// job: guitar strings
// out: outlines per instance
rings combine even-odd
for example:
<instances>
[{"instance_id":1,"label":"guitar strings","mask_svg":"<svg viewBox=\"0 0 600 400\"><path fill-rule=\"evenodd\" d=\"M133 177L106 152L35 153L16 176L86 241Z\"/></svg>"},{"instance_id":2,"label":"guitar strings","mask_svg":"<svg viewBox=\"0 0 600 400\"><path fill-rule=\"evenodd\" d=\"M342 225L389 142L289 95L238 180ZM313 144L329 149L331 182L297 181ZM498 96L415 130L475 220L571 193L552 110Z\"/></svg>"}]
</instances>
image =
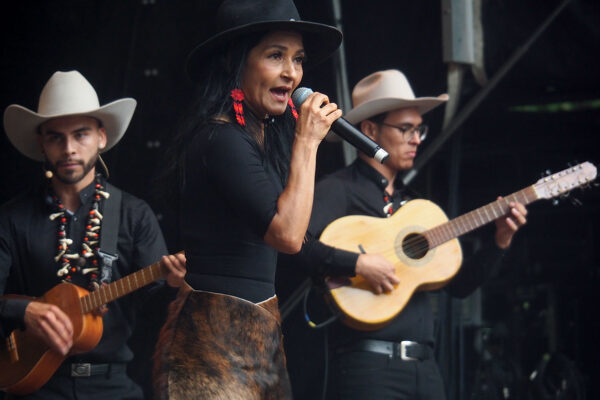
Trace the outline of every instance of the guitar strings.
<instances>
[{"instance_id":1,"label":"guitar strings","mask_svg":"<svg viewBox=\"0 0 600 400\"><path fill-rule=\"evenodd\" d=\"M403 250L407 253L418 254L422 254L428 251L432 248L444 243L462 234L475 229L494 220L490 216L488 212L498 208L502 211L498 218L508 214L509 210L509 202L518 201L516 197L516 192L503 198L490 203L486 205L423 232L415 233L414 237L408 238L403 241L402 246ZM442 240L437 243L433 240L435 235L441 236ZM444 229L450 230L451 235L449 237L443 233ZM434 241L433 246L429 246L431 241ZM481 222L477 222L478 218ZM462 230L460 225L462 223Z\"/></svg>"},{"instance_id":2,"label":"guitar strings","mask_svg":"<svg viewBox=\"0 0 600 400\"><path fill-rule=\"evenodd\" d=\"M412 232L406 235L400 243L396 243L391 248L379 249L371 247L367 252L379 253L383 255L394 255L397 251L401 251L409 256L416 255L424 256L428 251L463 234L493 221L489 216L498 214L498 207L502 211L501 215L506 215L509 210L508 203L512 201L519 201L516 197L516 192L499 200L497 200L454 219L440 224L429 229L419 232ZM361 235L370 234L377 236L379 229L378 225L371 228L367 227ZM431 218L421 218L423 225L428 226L427 221L438 222L440 218L429 216ZM496 214L490 213L492 207L495 207Z\"/></svg>"}]
</instances>

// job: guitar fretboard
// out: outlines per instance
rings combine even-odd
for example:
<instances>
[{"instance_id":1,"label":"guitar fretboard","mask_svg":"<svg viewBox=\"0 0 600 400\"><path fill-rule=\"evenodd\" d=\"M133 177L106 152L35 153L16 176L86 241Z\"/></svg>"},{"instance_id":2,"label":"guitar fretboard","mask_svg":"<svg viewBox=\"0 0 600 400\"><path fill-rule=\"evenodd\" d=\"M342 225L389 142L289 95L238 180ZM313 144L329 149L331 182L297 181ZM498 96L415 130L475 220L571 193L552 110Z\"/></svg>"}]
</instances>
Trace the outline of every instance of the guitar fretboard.
<instances>
[{"instance_id":1,"label":"guitar fretboard","mask_svg":"<svg viewBox=\"0 0 600 400\"><path fill-rule=\"evenodd\" d=\"M151 265L114 282L100 288L80 298L80 303L81 309L84 314L96 309L112 301L130 293L164 276L166 272L159 261Z\"/></svg>"},{"instance_id":2,"label":"guitar fretboard","mask_svg":"<svg viewBox=\"0 0 600 400\"><path fill-rule=\"evenodd\" d=\"M533 185L524 189L509 195L451 220L445 223L428 230L423 233L429 244L430 249L440 245L450 240L460 236L508 214L510 209L509 202L519 202L526 205L539 199Z\"/></svg>"}]
</instances>

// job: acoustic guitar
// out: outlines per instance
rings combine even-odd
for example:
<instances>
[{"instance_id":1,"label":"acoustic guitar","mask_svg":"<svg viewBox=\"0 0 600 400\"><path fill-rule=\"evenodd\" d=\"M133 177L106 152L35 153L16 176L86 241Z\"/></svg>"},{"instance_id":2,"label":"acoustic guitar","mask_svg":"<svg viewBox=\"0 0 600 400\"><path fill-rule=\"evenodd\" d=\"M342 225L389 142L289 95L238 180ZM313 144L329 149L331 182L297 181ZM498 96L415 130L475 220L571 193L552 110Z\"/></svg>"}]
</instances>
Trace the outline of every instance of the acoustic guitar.
<instances>
[{"instance_id":1,"label":"acoustic guitar","mask_svg":"<svg viewBox=\"0 0 600 400\"><path fill-rule=\"evenodd\" d=\"M376 330L388 324L405 306L415 291L436 290L446 285L458 271L462 262L462 253L458 237L508 214L510 210L509 203L515 201L526 205L540 199L548 199L564 194L577 187L587 184L596 177L596 167L588 161L573 167L543 178L533 185L451 220L447 218L444 212L432 202L420 199L409 201L389 218L381 218L356 215L339 218L326 227L320 238L323 243L338 248L355 252L380 253L393 263L400 282L391 292L375 295L367 281L360 277L337 279L331 278L327 280L329 300L341 311L342 321L349 326L361 330Z\"/></svg>"},{"instance_id":2,"label":"acoustic guitar","mask_svg":"<svg viewBox=\"0 0 600 400\"><path fill-rule=\"evenodd\" d=\"M76 285L68 283L61 283L51 289L39 298L35 298L17 295L7 295L3 298L23 298L52 304L57 306L69 316L73 326L73 345L68 355L64 356L50 348L37 338L25 331L15 330L7 337L5 345L0 345L0 389L13 394L24 395L29 394L37 390L49 380L64 360L69 356L86 352L92 350L98 343L102 336L103 328L102 317L94 312L100 307L140 288L166 275L168 271L159 261L155 263L91 292Z\"/></svg>"}]
</instances>

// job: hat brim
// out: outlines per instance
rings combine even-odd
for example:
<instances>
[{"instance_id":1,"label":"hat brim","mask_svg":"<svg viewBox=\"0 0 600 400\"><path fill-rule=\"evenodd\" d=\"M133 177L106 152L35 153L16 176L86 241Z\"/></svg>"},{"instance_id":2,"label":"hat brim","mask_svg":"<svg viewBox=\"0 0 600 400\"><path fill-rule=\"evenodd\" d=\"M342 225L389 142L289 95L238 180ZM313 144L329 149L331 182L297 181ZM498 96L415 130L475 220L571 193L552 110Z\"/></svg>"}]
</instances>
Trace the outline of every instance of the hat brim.
<instances>
[{"instance_id":1,"label":"hat brim","mask_svg":"<svg viewBox=\"0 0 600 400\"><path fill-rule=\"evenodd\" d=\"M423 97L414 99L382 98L367 102L364 103L350 110L344 117L347 121L354 125L362 121L382 113L388 112L396 109L403 108L415 107L419 112L422 115L440 105L448 100L448 94L443 94L436 97Z\"/></svg>"},{"instance_id":2,"label":"hat brim","mask_svg":"<svg viewBox=\"0 0 600 400\"><path fill-rule=\"evenodd\" d=\"M336 51L341 44L343 35L337 28L323 24L305 21L296 21L287 20L283 21L268 21L243 25L218 33L200 44L189 53L186 63L186 69L189 77L194 81L198 81L202 75L199 67L203 64L204 59L212 53L219 47L235 38L244 34L277 30L288 30L297 31L302 34L307 56L306 66L309 68L323 61Z\"/></svg>"},{"instance_id":3,"label":"hat brim","mask_svg":"<svg viewBox=\"0 0 600 400\"><path fill-rule=\"evenodd\" d=\"M119 142L123 136L132 118L137 102L132 98L124 98L109 103L92 111L69 114L53 115L42 115L16 104L11 105L4 111L4 126L7 136L12 144L24 155L36 161L44 161L44 156L40 149L37 138L38 127L45 122L55 118L69 116L86 116L93 117L101 121L106 131L107 141L106 145L101 152L106 152Z\"/></svg>"}]
</instances>

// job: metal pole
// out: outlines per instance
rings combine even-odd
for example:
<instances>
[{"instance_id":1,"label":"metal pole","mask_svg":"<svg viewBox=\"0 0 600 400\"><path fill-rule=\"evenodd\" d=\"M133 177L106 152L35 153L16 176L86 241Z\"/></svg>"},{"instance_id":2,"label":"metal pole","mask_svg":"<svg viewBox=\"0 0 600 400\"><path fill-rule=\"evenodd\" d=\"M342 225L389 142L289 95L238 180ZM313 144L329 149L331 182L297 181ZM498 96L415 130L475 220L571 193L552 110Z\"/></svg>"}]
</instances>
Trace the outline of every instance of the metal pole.
<instances>
[{"instance_id":1,"label":"metal pole","mask_svg":"<svg viewBox=\"0 0 600 400\"><path fill-rule=\"evenodd\" d=\"M501 67L485 86L473 97L443 131L437 139L429 146L415 163L414 167L405 174L403 178L404 184L409 184L416 176L420 170L439 149L446 141L463 123L507 73L525 53L560 13L572 0L563 0L541 25L537 29L527 41L522 46L518 47L508 60Z\"/></svg>"},{"instance_id":2,"label":"metal pole","mask_svg":"<svg viewBox=\"0 0 600 400\"><path fill-rule=\"evenodd\" d=\"M334 57L334 73L336 81L336 93L339 105L346 114L352 107L350 91L348 83L344 43L343 42ZM335 26L343 32L341 4L340 0L331 0ZM345 141L342 142L345 165L349 165L356 157L357 153L355 148ZM328 140L340 141L340 138L330 132L328 136Z\"/></svg>"}]
</instances>

